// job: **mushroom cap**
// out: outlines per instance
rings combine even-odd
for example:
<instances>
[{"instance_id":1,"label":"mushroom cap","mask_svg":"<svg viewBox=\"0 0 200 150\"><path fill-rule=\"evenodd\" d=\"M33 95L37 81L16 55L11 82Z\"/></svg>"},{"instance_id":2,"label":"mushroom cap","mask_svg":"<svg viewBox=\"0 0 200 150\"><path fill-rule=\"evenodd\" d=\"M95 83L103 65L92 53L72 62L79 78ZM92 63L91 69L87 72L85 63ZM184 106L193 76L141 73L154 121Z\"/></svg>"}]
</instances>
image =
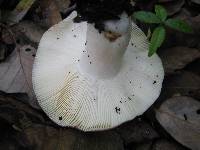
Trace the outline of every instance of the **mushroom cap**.
<instances>
[{"instance_id":1,"label":"mushroom cap","mask_svg":"<svg viewBox=\"0 0 200 150\"><path fill-rule=\"evenodd\" d=\"M115 76L108 78L94 78L91 76L80 71L79 66L79 60L85 47L87 35L88 22L74 23L72 19L76 17L76 12L72 12L70 16L58 24L50 28L43 36L40 42L35 59L32 78L34 91L38 100L39 104L47 115L56 123L61 126L70 126L85 131L92 131L103 130L115 127L140 115L150 107L158 97L161 90L164 73L162 63L160 59L156 54L151 57L148 57L148 42L144 33L139 29L135 23L131 22L131 38L124 54L119 72Z\"/></svg>"}]
</instances>

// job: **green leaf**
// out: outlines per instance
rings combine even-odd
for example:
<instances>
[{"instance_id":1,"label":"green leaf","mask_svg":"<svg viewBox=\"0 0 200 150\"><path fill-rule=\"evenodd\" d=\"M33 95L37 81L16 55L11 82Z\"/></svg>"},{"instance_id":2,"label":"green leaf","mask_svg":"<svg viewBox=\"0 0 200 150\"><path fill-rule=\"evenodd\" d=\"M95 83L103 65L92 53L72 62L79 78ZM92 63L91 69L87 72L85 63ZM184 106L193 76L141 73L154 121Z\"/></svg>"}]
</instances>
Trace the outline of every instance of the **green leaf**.
<instances>
[{"instance_id":1,"label":"green leaf","mask_svg":"<svg viewBox=\"0 0 200 150\"><path fill-rule=\"evenodd\" d=\"M133 16L135 18L141 21L141 22L148 23L161 23L161 21L155 14L151 12L142 11L138 11L134 13Z\"/></svg>"},{"instance_id":2,"label":"green leaf","mask_svg":"<svg viewBox=\"0 0 200 150\"><path fill-rule=\"evenodd\" d=\"M159 5L155 5L155 8L156 16L160 18L160 20L165 21L167 17L167 12L165 8L163 6Z\"/></svg>"},{"instance_id":3,"label":"green leaf","mask_svg":"<svg viewBox=\"0 0 200 150\"><path fill-rule=\"evenodd\" d=\"M193 30L192 30L191 26L186 23L185 21L177 19L169 19L165 21L165 24L170 27L176 30L187 33L192 33Z\"/></svg>"},{"instance_id":4,"label":"green leaf","mask_svg":"<svg viewBox=\"0 0 200 150\"><path fill-rule=\"evenodd\" d=\"M149 57L153 55L162 44L165 38L165 36L166 32L164 27L162 26L158 26L160 27L155 28L152 35L150 42L149 51L148 55Z\"/></svg>"}]
</instances>

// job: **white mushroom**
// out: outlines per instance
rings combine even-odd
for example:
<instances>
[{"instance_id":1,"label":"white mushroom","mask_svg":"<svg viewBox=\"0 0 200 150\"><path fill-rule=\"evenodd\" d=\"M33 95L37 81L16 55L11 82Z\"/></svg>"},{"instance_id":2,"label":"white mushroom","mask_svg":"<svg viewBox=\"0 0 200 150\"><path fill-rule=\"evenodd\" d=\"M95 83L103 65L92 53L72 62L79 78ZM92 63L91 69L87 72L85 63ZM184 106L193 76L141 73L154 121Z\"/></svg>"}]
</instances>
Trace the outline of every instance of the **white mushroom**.
<instances>
[{"instance_id":1,"label":"white mushroom","mask_svg":"<svg viewBox=\"0 0 200 150\"><path fill-rule=\"evenodd\" d=\"M73 19L78 14L74 11L70 16L58 24L50 28L43 36L40 42L35 61L33 71L33 87L39 103L46 114L56 123L61 126L68 126L77 128L84 131L93 131L109 129L117 126L140 115L150 107L158 97L161 90L164 73L161 61L156 54L148 58L148 42L145 35L130 19L124 12L118 20L105 21L105 31L99 33L94 25L86 22L74 23Z\"/></svg>"}]
</instances>

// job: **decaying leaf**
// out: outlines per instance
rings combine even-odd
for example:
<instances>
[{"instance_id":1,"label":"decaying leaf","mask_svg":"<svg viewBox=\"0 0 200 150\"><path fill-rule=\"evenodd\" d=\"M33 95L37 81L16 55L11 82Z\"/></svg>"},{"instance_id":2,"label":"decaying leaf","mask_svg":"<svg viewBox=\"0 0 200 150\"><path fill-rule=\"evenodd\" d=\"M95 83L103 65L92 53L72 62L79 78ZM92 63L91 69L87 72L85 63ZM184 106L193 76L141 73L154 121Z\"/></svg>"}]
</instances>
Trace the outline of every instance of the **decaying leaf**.
<instances>
[{"instance_id":1,"label":"decaying leaf","mask_svg":"<svg viewBox=\"0 0 200 150\"><path fill-rule=\"evenodd\" d=\"M59 11L65 13L66 12L69 5L70 4L70 0L55 0L56 5L57 4Z\"/></svg>"},{"instance_id":2,"label":"decaying leaf","mask_svg":"<svg viewBox=\"0 0 200 150\"><path fill-rule=\"evenodd\" d=\"M10 93L15 93L19 91L24 92L26 91L25 81L24 78L20 79L22 76L23 78L23 73L20 64L19 57L16 50L15 50L6 61L0 64L0 71L1 69L0 76L0 89L3 91ZM17 84L17 88L16 86Z\"/></svg>"},{"instance_id":3,"label":"decaying leaf","mask_svg":"<svg viewBox=\"0 0 200 150\"><path fill-rule=\"evenodd\" d=\"M0 63L0 90L9 93L28 93L28 94L30 98L30 104L35 107L38 108L37 102L34 95L32 88L32 81L31 76L32 78L31 72L32 74L32 68L34 57L36 52L35 48L32 47L28 45L26 45L19 48L19 51L15 50L12 53L4 62Z\"/></svg>"},{"instance_id":4,"label":"decaying leaf","mask_svg":"<svg viewBox=\"0 0 200 150\"><path fill-rule=\"evenodd\" d=\"M43 113L38 110L36 110L31 107L26 103L15 97L11 95L0 92L0 118L6 120L17 132L12 136L16 138L18 143L22 146L27 149L44 150L99 150L124 150L123 142L119 135L114 130L98 132L89 132L87 133L79 131L75 129L59 127L52 122Z\"/></svg>"},{"instance_id":5,"label":"decaying leaf","mask_svg":"<svg viewBox=\"0 0 200 150\"><path fill-rule=\"evenodd\" d=\"M11 28L15 36L15 38L21 40L20 43L21 41L20 45L21 43L22 45L22 41L26 41L25 45L26 44L34 43L38 44L42 36L45 31L46 30L44 30L37 24L31 21L21 21L21 22L15 25Z\"/></svg>"},{"instance_id":6,"label":"decaying leaf","mask_svg":"<svg viewBox=\"0 0 200 150\"><path fill-rule=\"evenodd\" d=\"M14 35L10 32L12 32L9 26L8 28L7 26L3 24L2 27L3 25L2 29L0 28L1 29L0 32L1 32L0 37L1 42L7 44L14 44L14 38L13 40Z\"/></svg>"},{"instance_id":7,"label":"decaying leaf","mask_svg":"<svg viewBox=\"0 0 200 150\"><path fill-rule=\"evenodd\" d=\"M11 27L9 27L2 23L0 23L0 62L5 60L7 57L8 56L10 55L15 47L15 40L14 35L10 28Z\"/></svg>"},{"instance_id":8,"label":"decaying leaf","mask_svg":"<svg viewBox=\"0 0 200 150\"><path fill-rule=\"evenodd\" d=\"M180 12L173 16L175 17L172 18L178 18L182 20L184 20L190 17L192 17L190 12L185 8L183 7L180 11Z\"/></svg>"},{"instance_id":9,"label":"decaying leaf","mask_svg":"<svg viewBox=\"0 0 200 150\"><path fill-rule=\"evenodd\" d=\"M169 16L171 16L179 12L183 6L185 2L184 0L178 0L174 1L174 0L173 1L161 4L166 8L166 9Z\"/></svg>"},{"instance_id":10,"label":"decaying leaf","mask_svg":"<svg viewBox=\"0 0 200 150\"><path fill-rule=\"evenodd\" d=\"M4 44L1 44L0 47L0 61L4 60L5 59L6 47Z\"/></svg>"},{"instance_id":11,"label":"decaying leaf","mask_svg":"<svg viewBox=\"0 0 200 150\"><path fill-rule=\"evenodd\" d=\"M200 5L200 1L198 0L189 0L192 2L196 4Z\"/></svg>"},{"instance_id":12,"label":"decaying leaf","mask_svg":"<svg viewBox=\"0 0 200 150\"><path fill-rule=\"evenodd\" d=\"M14 24L19 22L26 14L32 5L35 1L36 0L21 0L17 5L15 9L11 12L9 14L6 19L6 23L7 22L11 24Z\"/></svg>"},{"instance_id":13,"label":"decaying leaf","mask_svg":"<svg viewBox=\"0 0 200 150\"><path fill-rule=\"evenodd\" d=\"M51 27L52 25L56 24L62 20L61 15L57 6L55 2L56 1L48 0L41 0L40 3L41 10L42 12L42 16L44 20L43 19L43 24L45 23L47 27Z\"/></svg>"},{"instance_id":14,"label":"decaying leaf","mask_svg":"<svg viewBox=\"0 0 200 150\"><path fill-rule=\"evenodd\" d=\"M166 40L168 47L182 46L189 47L193 47L199 49L200 47L200 42L199 44L200 38L200 15L193 17L187 12L183 10L182 9L182 14L181 12L175 16L173 17L176 19L178 18L185 21L186 22L191 26L194 32L192 33L194 34L188 34L180 32L174 32L174 30L168 29L167 32L168 33L166 39L168 40Z\"/></svg>"},{"instance_id":15,"label":"decaying leaf","mask_svg":"<svg viewBox=\"0 0 200 150\"><path fill-rule=\"evenodd\" d=\"M100 132L86 133L80 132L75 145L74 144L74 149L79 150L124 150L123 143L119 135L114 131L110 131L112 130L108 131Z\"/></svg>"},{"instance_id":16,"label":"decaying leaf","mask_svg":"<svg viewBox=\"0 0 200 150\"><path fill-rule=\"evenodd\" d=\"M138 144L138 146L136 148L134 147L133 146L131 150L151 150L152 144L151 140L150 142L147 142Z\"/></svg>"},{"instance_id":17,"label":"decaying leaf","mask_svg":"<svg viewBox=\"0 0 200 150\"><path fill-rule=\"evenodd\" d=\"M163 50L160 52L160 56L162 60L166 75L167 74L174 73L176 71L185 67L186 65L200 57L200 51L197 49L185 47L174 47L172 48L168 48L170 49Z\"/></svg>"},{"instance_id":18,"label":"decaying leaf","mask_svg":"<svg viewBox=\"0 0 200 150\"><path fill-rule=\"evenodd\" d=\"M192 72L183 71L181 72L176 73L178 74L171 75L165 78L164 83L163 89L161 94L161 98L164 99L172 97L174 95L181 94L179 95L188 96L192 96L196 98L199 98L197 94L195 93L198 92L200 89L200 77Z\"/></svg>"},{"instance_id":19,"label":"decaying leaf","mask_svg":"<svg viewBox=\"0 0 200 150\"><path fill-rule=\"evenodd\" d=\"M147 140L151 140L159 137L159 136L155 130L151 127L151 125L146 122L139 119L134 119L134 120L129 122L122 125L117 128L117 132L120 134L123 139L126 145L127 144L133 142L139 143L141 142L145 142Z\"/></svg>"},{"instance_id":20,"label":"decaying leaf","mask_svg":"<svg viewBox=\"0 0 200 150\"><path fill-rule=\"evenodd\" d=\"M164 3L173 1L175 0L158 0L159 3Z\"/></svg>"},{"instance_id":21,"label":"decaying leaf","mask_svg":"<svg viewBox=\"0 0 200 150\"><path fill-rule=\"evenodd\" d=\"M184 69L188 71L192 72L200 76L200 68L199 70L200 63L200 59L197 59L197 60L187 65Z\"/></svg>"},{"instance_id":22,"label":"decaying leaf","mask_svg":"<svg viewBox=\"0 0 200 150\"><path fill-rule=\"evenodd\" d=\"M154 143L151 150L185 150L187 149L177 143L169 141L165 139L160 139L155 142Z\"/></svg>"},{"instance_id":23,"label":"decaying leaf","mask_svg":"<svg viewBox=\"0 0 200 150\"><path fill-rule=\"evenodd\" d=\"M93 150L123 150L123 144L118 134L113 131L100 132L86 133L78 131L74 129L64 128L66 129L62 128L57 129L49 126L46 126L38 124L33 124L32 126L25 129L22 134L24 138L23 139L23 144L27 147L35 147L35 149L40 150Z\"/></svg>"},{"instance_id":24,"label":"decaying leaf","mask_svg":"<svg viewBox=\"0 0 200 150\"><path fill-rule=\"evenodd\" d=\"M197 34L200 35L200 14L194 17L192 17L187 20L188 24L190 24L193 28L195 32L196 32ZM200 36L199 36L200 37ZM200 38L199 39L200 39Z\"/></svg>"},{"instance_id":25,"label":"decaying leaf","mask_svg":"<svg viewBox=\"0 0 200 150\"><path fill-rule=\"evenodd\" d=\"M43 114L38 110L34 109L28 104L28 100L25 101L20 98L18 98L14 96L0 92L0 118L2 118L6 120L9 124L15 125L19 125L20 122L20 124L19 128L21 128L21 124L23 126L29 122L42 123L47 123L47 122ZM23 121L23 122L20 121L24 120Z\"/></svg>"},{"instance_id":26,"label":"decaying leaf","mask_svg":"<svg viewBox=\"0 0 200 150\"><path fill-rule=\"evenodd\" d=\"M167 132L179 142L187 147L191 148L193 150L199 150L200 148L200 102L197 101L189 97L174 97L165 101L157 111L156 112L156 117L160 124L164 127Z\"/></svg>"}]
</instances>

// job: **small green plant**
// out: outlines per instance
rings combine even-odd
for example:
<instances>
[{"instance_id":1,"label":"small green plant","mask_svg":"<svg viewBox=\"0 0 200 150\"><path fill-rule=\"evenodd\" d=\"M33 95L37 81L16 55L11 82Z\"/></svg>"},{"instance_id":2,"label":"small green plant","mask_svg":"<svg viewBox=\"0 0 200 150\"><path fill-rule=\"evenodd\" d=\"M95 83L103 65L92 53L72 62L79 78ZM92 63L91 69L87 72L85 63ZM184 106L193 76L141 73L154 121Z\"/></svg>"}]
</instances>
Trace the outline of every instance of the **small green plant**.
<instances>
[{"instance_id":1,"label":"small green plant","mask_svg":"<svg viewBox=\"0 0 200 150\"><path fill-rule=\"evenodd\" d=\"M184 21L183 20L167 18L167 12L165 8L160 5L155 5L155 13L144 11L138 11L133 14L133 17L138 20L145 23L157 24L157 26L154 30L151 36L150 41L148 56L152 56L162 44L165 38L166 34L166 32L165 27L167 26L176 30L187 33L191 33L192 32L192 28Z\"/></svg>"}]
</instances>

